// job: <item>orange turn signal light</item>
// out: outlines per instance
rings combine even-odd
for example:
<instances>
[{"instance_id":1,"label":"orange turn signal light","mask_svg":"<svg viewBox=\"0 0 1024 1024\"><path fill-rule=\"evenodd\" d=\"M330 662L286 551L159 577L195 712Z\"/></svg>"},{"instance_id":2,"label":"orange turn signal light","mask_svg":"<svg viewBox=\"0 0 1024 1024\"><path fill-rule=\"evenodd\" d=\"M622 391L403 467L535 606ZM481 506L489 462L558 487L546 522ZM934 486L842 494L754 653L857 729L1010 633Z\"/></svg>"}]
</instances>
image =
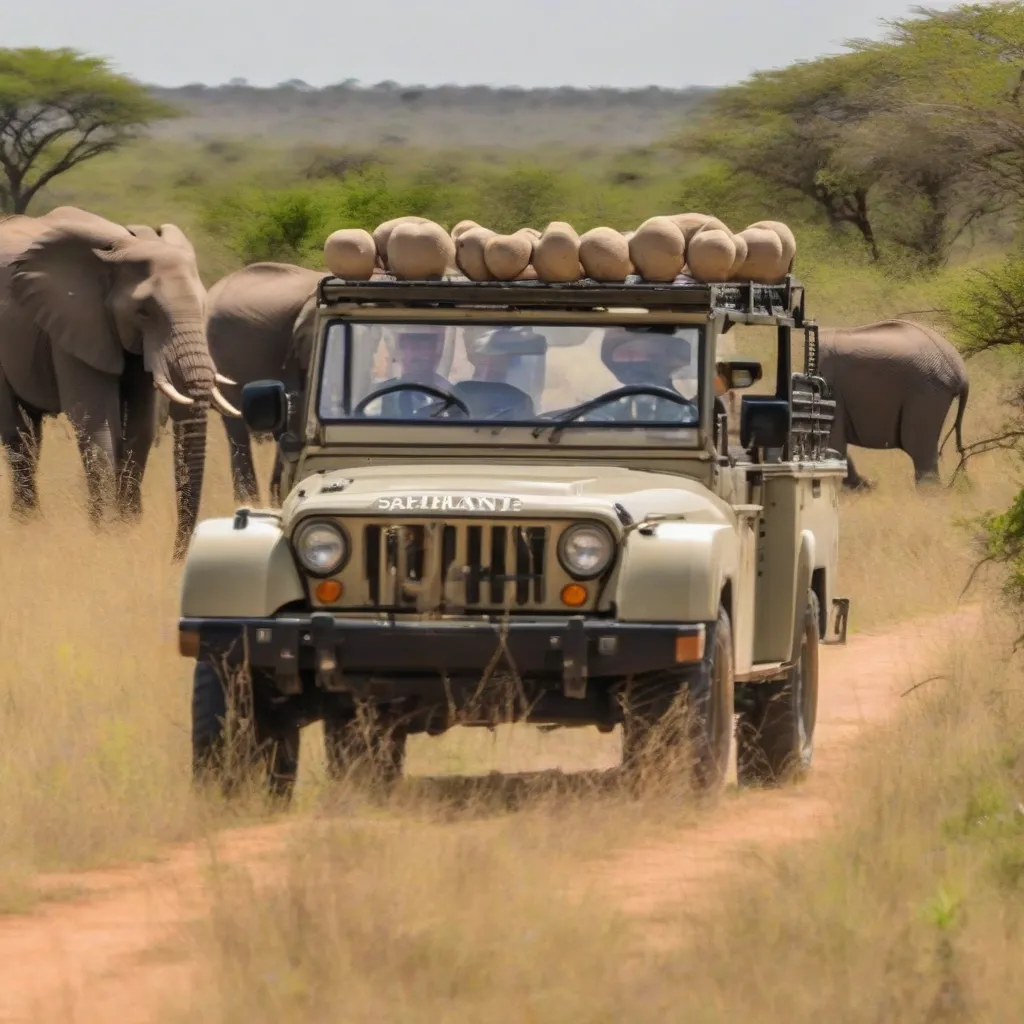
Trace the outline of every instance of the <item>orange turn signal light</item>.
<instances>
[{"instance_id":1,"label":"orange turn signal light","mask_svg":"<svg viewBox=\"0 0 1024 1024\"><path fill-rule=\"evenodd\" d=\"M563 604L569 607L579 607L586 603L588 595L586 589L583 585L576 583L570 583L563 588L560 595Z\"/></svg>"},{"instance_id":2,"label":"orange turn signal light","mask_svg":"<svg viewBox=\"0 0 1024 1024\"><path fill-rule=\"evenodd\" d=\"M675 661L678 663L699 661L704 657L705 641L705 631L702 624L695 635L678 635L675 640Z\"/></svg>"},{"instance_id":3,"label":"orange turn signal light","mask_svg":"<svg viewBox=\"0 0 1024 1024\"><path fill-rule=\"evenodd\" d=\"M339 600L343 593L343 586L339 581L332 579L328 579L320 582L315 589L315 595L318 601L326 604L333 603Z\"/></svg>"}]
</instances>

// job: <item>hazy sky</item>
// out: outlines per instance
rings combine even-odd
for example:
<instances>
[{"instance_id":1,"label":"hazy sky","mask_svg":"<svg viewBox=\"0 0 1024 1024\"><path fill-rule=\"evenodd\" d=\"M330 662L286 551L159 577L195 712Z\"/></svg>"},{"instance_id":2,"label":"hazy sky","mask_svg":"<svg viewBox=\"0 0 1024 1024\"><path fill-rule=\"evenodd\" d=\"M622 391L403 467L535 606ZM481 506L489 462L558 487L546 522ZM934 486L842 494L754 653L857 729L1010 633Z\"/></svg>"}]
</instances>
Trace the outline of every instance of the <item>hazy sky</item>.
<instances>
[{"instance_id":1,"label":"hazy sky","mask_svg":"<svg viewBox=\"0 0 1024 1024\"><path fill-rule=\"evenodd\" d=\"M103 0L27 0L9 5L2 18L2 46L67 46L112 58L120 70L154 85L218 84L239 76L261 86L297 77L317 86L354 78L368 84L389 79L405 84L476 83L507 85L713 86L738 81L757 68L775 67L841 49L844 38L882 35L880 20L909 14L911 4L902 0L517 0L505 4L476 0ZM951 0L936 0L929 7L953 7Z\"/></svg>"}]
</instances>

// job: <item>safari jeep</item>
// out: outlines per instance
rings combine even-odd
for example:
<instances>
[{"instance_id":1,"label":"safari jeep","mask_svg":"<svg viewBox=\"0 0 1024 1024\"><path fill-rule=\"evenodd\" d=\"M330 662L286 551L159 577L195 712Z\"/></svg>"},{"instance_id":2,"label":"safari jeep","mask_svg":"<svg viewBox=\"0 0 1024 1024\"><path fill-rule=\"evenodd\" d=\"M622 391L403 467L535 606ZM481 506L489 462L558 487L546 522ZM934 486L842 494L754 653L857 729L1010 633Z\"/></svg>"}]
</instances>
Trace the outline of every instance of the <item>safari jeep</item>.
<instances>
[{"instance_id":1,"label":"safari jeep","mask_svg":"<svg viewBox=\"0 0 1024 1024\"><path fill-rule=\"evenodd\" d=\"M188 551L181 592L180 653L194 661L193 736L195 774L228 780L228 739L243 737L274 792L291 793L302 726L322 719L331 772L374 763L387 781L401 774L407 735L511 721L622 729L624 766L633 764L653 730L684 705L686 726L668 735L691 752L683 762L699 790L722 786L735 732L739 783L770 782L810 767L816 716L819 643L845 642L848 602L837 597L838 492L846 463L826 447L835 406L816 371L817 327L805 318L805 289L790 276L780 285L671 283L479 283L460 278L405 282L386 276L365 283L326 277L320 284L313 356L304 393L290 396L276 380L251 383L242 391L243 416L252 430L274 434L284 466L281 510L248 510L200 522ZM670 381L623 383L602 359L621 338L682 351ZM433 333L459 337L448 374L414 382L396 363L404 339ZM718 358L718 340L736 324L765 326L767 364ZM762 382L760 392L743 395L734 424L720 395ZM791 366L799 331L803 337L803 367Z\"/></svg>"}]
</instances>

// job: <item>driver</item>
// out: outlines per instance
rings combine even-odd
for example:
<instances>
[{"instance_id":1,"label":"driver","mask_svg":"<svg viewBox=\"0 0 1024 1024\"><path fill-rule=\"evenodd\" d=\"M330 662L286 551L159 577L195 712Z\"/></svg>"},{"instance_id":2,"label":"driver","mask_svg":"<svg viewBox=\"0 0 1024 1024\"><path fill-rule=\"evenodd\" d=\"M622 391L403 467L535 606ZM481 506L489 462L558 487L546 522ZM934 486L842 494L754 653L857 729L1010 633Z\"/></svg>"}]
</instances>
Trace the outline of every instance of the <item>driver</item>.
<instances>
[{"instance_id":1,"label":"driver","mask_svg":"<svg viewBox=\"0 0 1024 1024\"><path fill-rule=\"evenodd\" d=\"M430 386L448 392L452 384L436 370L444 353L447 327L442 326L418 325L397 329L395 339L395 353L394 360L398 369L398 375L382 382L376 387L384 387L401 383L412 383ZM438 399L426 393L410 390L391 393L382 398L382 415L389 418L405 418L413 416L420 407L437 402Z\"/></svg>"},{"instance_id":2,"label":"driver","mask_svg":"<svg viewBox=\"0 0 1024 1024\"><path fill-rule=\"evenodd\" d=\"M651 332L622 328L613 328L605 332L601 350L602 361L622 385L645 385L677 391L672 380L679 370L691 364L691 342L670 333ZM656 396L639 394L622 398L608 407L616 418L644 420L678 420L680 412L675 403L660 399Z\"/></svg>"},{"instance_id":3,"label":"driver","mask_svg":"<svg viewBox=\"0 0 1024 1024\"><path fill-rule=\"evenodd\" d=\"M450 382L436 371L444 353L447 328L422 325L416 328L400 329L395 339L395 358L399 368L399 376L389 383L396 382L414 382L448 390L451 386Z\"/></svg>"}]
</instances>

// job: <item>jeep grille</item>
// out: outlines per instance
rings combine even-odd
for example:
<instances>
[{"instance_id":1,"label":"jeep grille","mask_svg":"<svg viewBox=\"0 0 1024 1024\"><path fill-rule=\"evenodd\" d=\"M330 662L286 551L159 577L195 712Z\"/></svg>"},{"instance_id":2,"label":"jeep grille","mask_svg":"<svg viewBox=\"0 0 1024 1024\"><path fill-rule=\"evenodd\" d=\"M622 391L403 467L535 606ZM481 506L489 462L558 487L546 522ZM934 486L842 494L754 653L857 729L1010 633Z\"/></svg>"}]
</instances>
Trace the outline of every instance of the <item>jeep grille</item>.
<instances>
[{"instance_id":1,"label":"jeep grille","mask_svg":"<svg viewBox=\"0 0 1024 1024\"><path fill-rule=\"evenodd\" d=\"M547 599L546 586L550 573L546 562L551 556L550 527L540 524L510 524L478 523L461 519L450 522L439 521L365 525L363 536L366 579L371 605L376 608L410 609L443 607L476 610L530 609L542 606Z\"/></svg>"}]
</instances>

